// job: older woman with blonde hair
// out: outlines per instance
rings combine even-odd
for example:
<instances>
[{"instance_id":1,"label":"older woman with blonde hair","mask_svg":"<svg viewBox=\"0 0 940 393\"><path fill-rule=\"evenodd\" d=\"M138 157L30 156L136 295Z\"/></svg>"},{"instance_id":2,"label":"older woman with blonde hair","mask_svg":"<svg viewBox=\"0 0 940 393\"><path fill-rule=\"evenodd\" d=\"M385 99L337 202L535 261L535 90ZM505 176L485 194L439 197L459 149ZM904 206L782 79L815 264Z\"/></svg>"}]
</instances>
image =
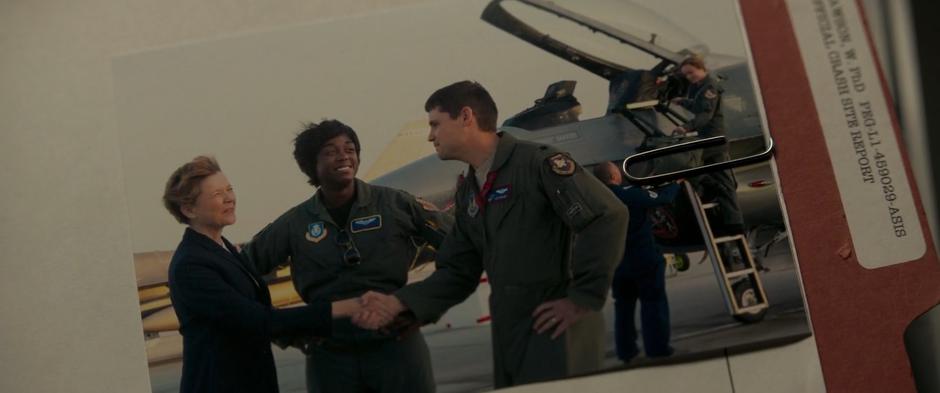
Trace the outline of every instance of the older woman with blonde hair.
<instances>
[{"instance_id":1,"label":"older woman with blonde hair","mask_svg":"<svg viewBox=\"0 0 940 393\"><path fill-rule=\"evenodd\" d=\"M235 207L236 201L233 188L213 157L199 156L174 171L166 185L163 201L166 208L179 222L188 226L173 256L169 269L170 294L183 338L183 367L180 392L278 392L278 385L270 341L272 337L305 333L328 337L331 332L331 318L349 317L360 310L359 300L354 298L331 303L321 302L288 309L273 309L267 285L251 264L246 262L235 247L222 236L223 227L236 223Z\"/></svg>"}]
</instances>

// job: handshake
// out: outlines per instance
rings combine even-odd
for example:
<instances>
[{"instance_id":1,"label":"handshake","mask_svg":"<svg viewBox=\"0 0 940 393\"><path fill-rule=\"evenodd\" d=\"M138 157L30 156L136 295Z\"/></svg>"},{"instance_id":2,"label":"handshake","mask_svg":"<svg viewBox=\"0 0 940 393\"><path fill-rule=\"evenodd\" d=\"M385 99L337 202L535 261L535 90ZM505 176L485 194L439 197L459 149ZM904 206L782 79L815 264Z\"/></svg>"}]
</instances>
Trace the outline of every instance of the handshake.
<instances>
[{"instance_id":1,"label":"handshake","mask_svg":"<svg viewBox=\"0 0 940 393\"><path fill-rule=\"evenodd\" d=\"M370 291L357 298L351 298L333 303L333 318L349 317L355 325L365 329L374 330L395 330L413 325L417 325L415 320L399 315L408 309L395 296Z\"/></svg>"}]
</instances>

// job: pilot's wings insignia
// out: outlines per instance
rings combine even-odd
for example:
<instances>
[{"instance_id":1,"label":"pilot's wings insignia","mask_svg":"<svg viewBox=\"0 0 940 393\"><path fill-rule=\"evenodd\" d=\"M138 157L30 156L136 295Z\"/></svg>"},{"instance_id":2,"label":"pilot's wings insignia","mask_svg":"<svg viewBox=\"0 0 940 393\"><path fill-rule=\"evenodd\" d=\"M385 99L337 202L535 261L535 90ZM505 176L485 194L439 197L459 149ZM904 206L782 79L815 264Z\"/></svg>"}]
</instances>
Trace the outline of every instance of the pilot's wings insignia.
<instances>
[{"instance_id":1,"label":"pilot's wings insignia","mask_svg":"<svg viewBox=\"0 0 940 393\"><path fill-rule=\"evenodd\" d=\"M350 221L350 231L353 233L357 233L372 230L378 229L382 227L382 215L373 215L368 217L356 218Z\"/></svg>"}]
</instances>

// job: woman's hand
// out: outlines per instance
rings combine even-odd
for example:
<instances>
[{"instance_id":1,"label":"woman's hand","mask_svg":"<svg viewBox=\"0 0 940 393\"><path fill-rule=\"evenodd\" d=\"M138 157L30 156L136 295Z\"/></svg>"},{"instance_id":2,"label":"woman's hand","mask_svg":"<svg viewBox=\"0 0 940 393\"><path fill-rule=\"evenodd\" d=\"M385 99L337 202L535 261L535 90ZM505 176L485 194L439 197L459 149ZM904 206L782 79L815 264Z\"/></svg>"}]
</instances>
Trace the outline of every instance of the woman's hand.
<instances>
[{"instance_id":1,"label":"woman's hand","mask_svg":"<svg viewBox=\"0 0 940 393\"><path fill-rule=\"evenodd\" d=\"M361 312L362 310L363 301L361 297L354 298L351 298L332 302L332 318L348 318Z\"/></svg>"}]
</instances>

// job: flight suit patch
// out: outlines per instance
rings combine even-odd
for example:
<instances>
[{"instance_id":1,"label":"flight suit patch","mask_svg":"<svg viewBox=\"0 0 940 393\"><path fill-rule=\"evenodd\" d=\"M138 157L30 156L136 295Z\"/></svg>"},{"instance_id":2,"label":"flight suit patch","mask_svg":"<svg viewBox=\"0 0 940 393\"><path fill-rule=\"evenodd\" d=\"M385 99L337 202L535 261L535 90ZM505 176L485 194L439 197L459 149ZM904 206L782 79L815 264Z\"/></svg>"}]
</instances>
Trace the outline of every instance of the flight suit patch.
<instances>
[{"instance_id":1,"label":"flight suit patch","mask_svg":"<svg viewBox=\"0 0 940 393\"><path fill-rule=\"evenodd\" d=\"M469 201L467 211L467 213L471 218L476 216L478 214L479 210L479 205L477 204L475 195L471 192L469 195Z\"/></svg>"},{"instance_id":2,"label":"flight suit patch","mask_svg":"<svg viewBox=\"0 0 940 393\"><path fill-rule=\"evenodd\" d=\"M493 189L495 190L491 191L487 197L487 203L491 203L501 201L507 199L511 194L511 185L506 185Z\"/></svg>"},{"instance_id":3,"label":"flight suit patch","mask_svg":"<svg viewBox=\"0 0 940 393\"><path fill-rule=\"evenodd\" d=\"M307 231L305 234L305 238L309 241L316 243L318 243L326 237L328 233L328 231L323 221L314 223L308 225Z\"/></svg>"},{"instance_id":4,"label":"flight suit patch","mask_svg":"<svg viewBox=\"0 0 940 393\"><path fill-rule=\"evenodd\" d=\"M558 153L548 158L549 163L551 168L553 172L559 175L566 176L572 175L575 170L575 164L573 160L563 153Z\"/></svg>"},{"instance_id":5,"label":"flight suit patch","mask_svg":"<svg viewBox=\"0 0 940 393\"><path fill-rule=\"evenodd\" d=\"M352 233L356 233L379 229L382 227L382 215L374 215L365 217L353 219L350 223L350 230Z\"/></svg>"},{"instance_id":6,"label":"flight suit patch","mask_svg":"<svg viewBox=\"0 0 940 393\"><path fill-rule=\"evenodd\" d=\"M573 217L580 212L581 212L582 208L580 203L575 203L569 207L566 212L567 217Z\"/></svg>"},{"instance_id":7,"label":"flight suit patch","mask_svg":"<svg viewBox=\"0 0 940 393\"><path fill-rule=\"evenodd\" d=\"M708 88L704 93L704 97L708 99L713 99L717 97L717 95L714 89Z\"/></svg>"}]
</instances>

